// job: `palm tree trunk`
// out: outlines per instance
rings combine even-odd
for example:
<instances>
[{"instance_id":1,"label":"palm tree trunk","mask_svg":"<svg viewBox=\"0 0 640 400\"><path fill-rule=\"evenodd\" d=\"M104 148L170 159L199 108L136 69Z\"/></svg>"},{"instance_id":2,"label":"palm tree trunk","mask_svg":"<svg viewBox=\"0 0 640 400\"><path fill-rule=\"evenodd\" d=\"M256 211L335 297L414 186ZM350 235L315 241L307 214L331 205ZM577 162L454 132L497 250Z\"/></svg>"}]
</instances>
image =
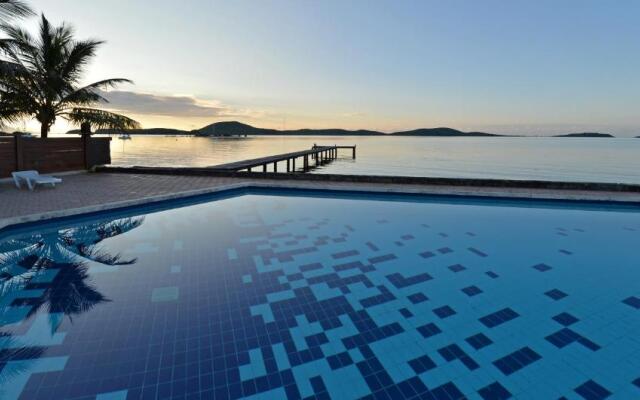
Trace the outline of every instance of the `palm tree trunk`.
<instances>
[{"instance_id":1,"label":"palm tree trunk","mask_svg":"<svg viewBox=\"0 0 640 400\"><path fill-rule=\"evenodd\" d=\"M40 137L43 138L47 138L50 129L50 125L46 123L42 123L41 126L41 130Z\"/></svg>"}]
</instances>

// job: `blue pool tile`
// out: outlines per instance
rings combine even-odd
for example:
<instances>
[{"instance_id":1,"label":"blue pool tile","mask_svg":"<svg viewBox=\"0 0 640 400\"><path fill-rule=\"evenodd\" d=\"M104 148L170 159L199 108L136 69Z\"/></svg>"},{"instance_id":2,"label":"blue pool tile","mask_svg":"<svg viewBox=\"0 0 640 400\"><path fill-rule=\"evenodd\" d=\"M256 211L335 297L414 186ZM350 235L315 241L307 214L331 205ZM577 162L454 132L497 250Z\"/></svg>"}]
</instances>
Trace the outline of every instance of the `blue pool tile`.
<instances>
[{"instance_id":1,"label":"blue pool tile","mask_svg":"<svg viewBox=\"0 0 640 400\"><path fill-rule=\"evenodd\" d=\"M353 364L353 360L348 352L343 352L326 358L327 361L332 370L334 370L348 366Z\"/></svg>"},{"instance_id":2,"label":"blue pool tile","mask_svg":"<svg viewBox=\"0 0 640 400\"><path fill-rule=\"evenodd\" d=\"M467 268L460 264L456 264L449 266L448 269L456 273L459 272L466 270L466 269Z\"/></svg>"},{"instance_id":3,"label":"blue pool tile","mask_svg":"<svg viewBox=\"0 0 640 400\"><path fill-rule=\"evenodd\" d=\"M398 257L394 254L385 254L387 255L383 255L371 258L370 257L368 261L372 264L382 263L396 259Z\"/></svg>"},{"instance_id":4,"label":"blue pool tile","mask_svg":"<svg viewBox=\"0 0 640 400\"><path fill-rule=\"evenodd\" d=\"M413 304L417 304L429 300L429 299L425 294L421 293L417 293L407 296L407 297Z\"/></svg>"},{"instance_id":5,"label":"blue pool tile","mask_svg":"<svg viewBox=\"0 0 640 400\"><path fill-rule=\"evenodd\" d=\"M464 394L460 390L453 382L448 382L444 384L435 388L429 392L430 397L437 400L464 400L465 398ZM424 398L429 398L428 396Z\"/></svg>"},{"instance_id":6,"label":"blue pool tile","mask_svg":"<svg viewBox=\"0 0 640 400\"><path fill-rule=\"evenodd\" d=\"M482 317L478 319L480 322L489 328L493 328L507 322L519 317L519 314L510 308L505 308L500 310Z\"/></svg>"},{"instance_id":7,"label":"blue pool tile","mask_svg":"<svg viewBox=\"0 0 640 400\"><path fill-rule=\"evenodd\" d=\"M465 339L474 349L478 350L483 348L493 343L493 341L485 335L483 333L479 333Z\"/></svg>"},{"instance_id":8,"label":"blue pool tile","mask_svg":"<svg viewBox=\"0 0 640 400\"><path fill-rule=\"evenodd\" d=\"M316 376L309 379L309 380L313 390L316 395L327 392L327 389L323 381L321 376Z\"/></svg>"},{"instance_id":9,"label":"blue pool tile","mask_svg":"<svg viewBox=\"0 0 640 400\"><path fill-rule=\"evenodd\" d=\"M122 391L118 391L112 392L99 394L96 396L96 400L125 400L127 399L128 391L126 390L120 390Z\"/></svg>"},{"instance_id":10,"label":"blue pool tile","mask_svg":"<svg viewBox=\"0 0 640 400\"><path fill-rule=\"evenodd\" d=\"M498 382L494 382L478 390L478 394L482 397L483 400L506 400L512 398L511 393Z\"/></svg>"},{"instance_id":11,"label":"blue pool tile","mask_svg":"<svg viewBox=\"0 0 640 400\"><path fill-rule=\"evenodd\" d=\"M552 344L558 348L563 348L573 343L578 343L592 351L598 351L601 347L597 344L587 338L576 332L568 328L564 328L546 337L545 339Z\"/></svg>"},{"instance_id":12,"label":"blue pool tile","mask_svg":"<svg viewBox=\"0 0 640 400\"><path fill-rule=\"evenodd\" d=\"M399 273L395 273L385 276L396 288L403 288L421 283L426 282L433 279L431 275L425 272L420 274L415 275L406 277Z\"/></svg>"},{"instance_id":13,"label":"blue pool tile","mask_svg":"<svg viewBox=\"0 0 640 400\"><path fill-rule=\"evenodd\" d=\"M230 260L234 260L238 259L238 257L237 250L234 248L228 248L227 251L228 259Z\"/></svg>"},{"instance_id":14,"label":"blue pool tile","mask_svg":"<svg viewBox=\"0 0 640 400\"><path fill-rule=\"evenodd\" d=\"M414 314L408 309L407 308L403 308L399 310L400 314L405 318L408 318L413 317Z\"/></svg>"},{"instance_id":15,"label":"blue pool tile","mask_svg":"<svg viewBox=\"0 0 640 400\"><path fill-rule=\"evenodd\" d=\"M301 272L308 272L316 270L319 270L323 268L323 264L322 263L314 262L316 263L306 264L299 267Z\"/></svg>"},{"instance_id":16,"label":"blue pool tile","mask_svg":"<svg viewBox=\"0 0 640 400\"><path fill-rule=\"evenodd\" d=\"M447 305L448 306L444 306L434 309L433 310L433 311L438 317L442 319L447 318L456 314L456 311L449 306Z\"/></svg>"},{"instance_id":17,"label":"blue pool tile","mask_svg":"<svg viewBox=\"0 0 640 400\"><path fill-rule=\"evenodd\" d=\"M151 302L164 302L177 301L179 297L179 288L175 286L170 287L164 287L154 288L151 295Z\"/></svg>"},{"instance_id":18,"label":"blue pool tile","mask_svg":"<svg viewBox=\"0 0 640 400\"><path fill-rule=\"evenodd\" d=\"M510 375L541 359L542 357L537 353L528 347L524 347L499 359L494 361L493 364L505 375Z\"/></svg>"},{"instance_id":19,"label":"blue pool tile","mask_svg":"<svg viewBox=\"0 0 640 400\"><path fill-rule=\"evenodd\" d=\"M567 294L562 291L558 289L553 289L543 293L547 296L554 300L559 300L564 298L568 296Z\"/></svg>"},{"instance_id":20,"label":"blue pool tile","mask_svg":"<svg viewBox=\"0 0 640 400\"><path fill-rule=\"evenodd\" d=\"M348 250L350 251L345 251L337 253L332 254L331 257L334 259L340 259L349 257L356 256L360 254L359 251L355 250Z\"/></svg>"},{"instance_id":21,"label":"blue pool tile","mask_svg":"<svg viewBox=\"0 0 640 400\"><path fill-rule=\"evenodd\" d=\"M478 256L484 258L484 257L488 257L488 255L482 251L477 249L473 247L469 247L468 250Z\"/></svg>"},{"instance_id":22,"label":"blue pool tile","mask_svg":"<svg viewBox=\"0 0 640 400\"><path fill-rule=\"evenodd\" d=\"M427 355L422 356L411 360L410 359L409 364L416 374L420 374L430 370L436 368L435 362Z\"/></svg>"},{"instance_id":23,"label":"blue pool tile","mask_svg":"<svg viewBox=\"0 0 640 400\"><path fill-rule=\"evenodd\" d=\"M541 272L545 272L551 270L552 268L552 267L546 264L542 263L538 264L537 264L532 267L533 268Z\"/></svg>"},{"instance_id":24,"label":"blue pool tile","mask_svg":"<svg viewBox=\"0 0 640 400\"><path fill-rule=\"evenodd\" d=\"M586 400L602 400L608 398L612 393L608 390L593 380L589 380L584 383L573 390Z\"/></svg>"},{"instance_id":25,"label":"blue pool tile","mask_svg":"<svg viewBox=\"0 0 640 400\"><path fill-rule=\"evenodd\" d=\"M428 323L417 328L417 329L425 339L426 338L433 336L442 332L442 331L436 324L432 323Z\"/></svg>"},{"instance_id":26,"label":"blue pool tile","mask_svg":"<svg viewBox=\"0 0 640 400\"><path fill-rule=\"evenodd\" d=\"M564 312L552 317L552 319L561 324L565 326L569 326L579 321L579 319L572 315L566 312Z\"/></svg>"},{"instance_id":27,"label":"blue pool tile","mask_svg":"<svg viewBox=\"0 0 640 400\"><path fill-rule=\"evenodd\" d=\"M640 309L640 298L639 298L635 296L631 296L623 300L623 303L628 305L636 309Z\"/></svg>"},{"instance_id":28,"label":"blue pool tile","mask_svg":"<svg viewBox=\"0 0 640 400\"><path fill-rule=\"evenodd\" d=\"M438 353L447 361L450 362L456 360L458 360L464 365L471 371L478 369L480 367L478 363L456 344L451 344L442 348L438 349Z\"/></svg>"},{"instance_id":29,"label":"blue pool tile","mask_svg":"<svg viewBox=\"0 0 640 400\"><path fill-rule=\"evenodd\" d=\"M265 364L262 352L260 348L259 348L249 350L249 355L248 364L244 365L240 365L239 371L240 377L244 381L246 381L266 374Z\"/></svg>"},{"instance_id":30,"label":"blue pool tile","mask_svg":"<svg viewBox=\"0 0 640 400\"><path fill-rule=\"evenodd\" d=\"M466 287L460 290L467 295L467 296L472 297L482 293L483 292L481 289L474 285Z\"/></svg>"},{"instance_id":31,"label":"blue pool tile","mask_svg":"<svg viewBox=\"0 0 640 400\"><path fill-rule=\"evenodd\" d=\"M305 337L305 341L306 341L308 347L320 346L329 342L329 340L324 332L320 332L320 333L315 334Z\"/></svg>"}]
</instances>

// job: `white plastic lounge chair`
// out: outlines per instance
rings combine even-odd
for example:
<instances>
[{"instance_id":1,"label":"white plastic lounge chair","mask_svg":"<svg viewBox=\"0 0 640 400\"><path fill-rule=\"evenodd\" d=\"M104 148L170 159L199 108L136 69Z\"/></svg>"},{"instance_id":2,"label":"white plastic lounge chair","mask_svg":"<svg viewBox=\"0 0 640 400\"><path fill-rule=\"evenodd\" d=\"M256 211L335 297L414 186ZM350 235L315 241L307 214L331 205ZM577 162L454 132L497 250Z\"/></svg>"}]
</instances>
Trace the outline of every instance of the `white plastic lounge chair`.
<instances>
[{"instance_id":1,"label":"white plastic lounge chair","mask_svg":"<svg viewBox=\"0 0 640 400\"><path fill-rule=\"evenodd\" d=\"M40 175L38 171L32 170L28 170L26 171L20 171L12 172L12 176L15 184L18 189L22 188L21 187L21 181L24 181L29 189L29 190L33 190L37 184L49 184L54 187L56 183L61 183L62 179L47 175Z\"/></svg>"}]
</instances>

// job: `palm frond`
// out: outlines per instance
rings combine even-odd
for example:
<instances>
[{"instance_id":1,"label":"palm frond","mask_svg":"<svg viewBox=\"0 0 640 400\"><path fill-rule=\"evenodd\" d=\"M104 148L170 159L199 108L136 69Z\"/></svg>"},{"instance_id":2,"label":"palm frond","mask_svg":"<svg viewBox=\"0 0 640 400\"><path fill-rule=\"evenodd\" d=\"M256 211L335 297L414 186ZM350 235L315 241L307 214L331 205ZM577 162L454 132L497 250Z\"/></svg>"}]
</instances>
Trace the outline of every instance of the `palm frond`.
<instances>
[{"instance_id":1,"label":"palm frond","mask_svg":"<svg viewBox=\"0 0 640 400\"><path fill-rule=\"evenodd\" d=\"M9 54L10 59L16 63L20 63L20 59L28 54L32 54L36 52L37 48L37 44L35 38L26 30L20 27L14 25L0 24L0 30L8 37L3 39L2 50L8 53L8 50L12 50Z\"/></svg>"},{"instance_id":2,"label":"palm frond","mask_svg":"<svg viewBox=\"0 0 640 400\"><path fill-rule=\"evenodd\" d=\"M121 254L110 254L100 247L96 245L89 245L85 246L79 246L74 250L77 254L84 258L101 264L113 266L126 265L130 265L134 264L137 260L137 258L129 259L123 259Z\"/></svg>"},{"instance_id":3,"label":"palm frond","mask_svg":"<svg viewBox=\"0 0 640 400\"><path fill-rule=\"evenodd\" d=\"M14 123L29 117L36 111L38 106L34 96L36 89L30 86L30 81L17 78L11 73L6 73L0 72L0 122L9 123ZM5 65L0 63L0 70L3 69Z\"/></svg>"},{"instance_id":4,"label":"palm frond","mask_svg":"<svg viewBox=\"0 0 640 400\"><path fill-rule=\"evenodd\" d=\"M60 69L60 77L70 82L77 82L82 75L84 68L95 55L98 47L104 43L104 41L92 40L73 42L67 52L64 63Z\"/></svg>"},{"instance_id":5,"label":"palm frond","mask_svg":"<svg viewBox=\"0 0 640 400\"><path fill-rule=\"evenodd\" d=\"M125 116L107 111L98 109L77 107L68 112L62 113L62 117L75 124L80 124L87 122L91 124L91 126L97 129L118 129L122 130L127 129L138 129L140 126L139 122Z\"/></svg>"},{"instance_id":6,"label":"palm frond","mask_svg":"<svg viewBox=\"0 0 640 400\"><path fill-rule=\"evenodd\" d=\"M63 313L70 318L74 315L80 314L90 310L97 305L101 303L111 301L101 293L97 289L92 283L87 270L87 265L83 263L59 263L51 262L51 268L59 268L58 272L49 286L45 288L42 296L38 298L27 314L28 318L42 309L51 314L58 313ZM54 323L59 323L59 320L55 320Z\"/></svg>"},{"instance_id":7,"label":"palm frond","mask_svg":"<svg viewBox=\"0 0 640 400\"><path fill-rule=\"evenodd\" d=\"M33 11L24 1L19 0L0 0L0 21L9 19L14 18L18 18L27 17L35 14Z\"/></svg>"},{"instance_id":8,"label":"palm frond","mask_svg":"<svg viewBox=\"0 0 640 400\"><path fill-rule=\"evenodd\" d=\"M30 241L27 241L19 239L11 239L0 242L0 263L2 263L3 257L6 253L15 251L29 247L34 244Z\"/></svg>"},{"instance_id":9,"label":"palm frond","mask_svg":"<svg viewBox=\"0 0 640 400\"><path fill-rule=\"evenodd\" d=\"M113 78L95 82L78 89L76 89L60 100L60 105L64 106L68 105L79 106L95 104L96 102L108 103L108 101L103 95L102 89L106 89L115 87L119 84L124 83L133 83L132 81L122 78Z\"/></svg>"},{"instance_id":10,"label":"palm frond","mask_svg":"<svg viewBox=\"0 0 640 400\"><path fill-rule=\"evenodd\" d=\"M111 221L105 224L101 224L101 225L96 231L100 237L100 241L109 238L125 233L138 227L144 222L145 218L143 217L131 217L129 218L123 218Z\"/></svg>"},{"instance_id":11,"label":"palm frond","mask_svg":"<svg viewBox=\"0 0 640 400\"><path fill-rule=\"evenodd\" d=\"M0 123L9 125L17 123L23 121L31 116L31 114L23 111L17 108L11 108L7 107L0 100Z\"/></svg>"}]
</instances>

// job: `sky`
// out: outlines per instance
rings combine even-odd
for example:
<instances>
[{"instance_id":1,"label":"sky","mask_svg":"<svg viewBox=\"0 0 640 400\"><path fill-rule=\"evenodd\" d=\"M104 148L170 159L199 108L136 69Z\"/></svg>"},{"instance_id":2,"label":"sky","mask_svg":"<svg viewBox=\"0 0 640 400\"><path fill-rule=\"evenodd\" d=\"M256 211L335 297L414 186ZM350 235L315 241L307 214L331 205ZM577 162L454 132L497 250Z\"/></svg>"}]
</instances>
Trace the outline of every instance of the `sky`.
<instances>
[{"instance_id":1,"label":"sky","mask_svg":"<svg viewBox=\"0 0 640 400\"><path fill-rule=\"evenodd\" d=\"M606 132L621 136L640 136L640 0L560 0L447 0L387 1L365 0L279 1L145 0L30 0L30 4L54 23L67 22L75 26L78 38L97 38L107 40L87 72L86 82L113 77L127 77L136 82L107 94L111 101L107 107L138 119L146 127L198 128L216 121L235 120L268 128L341 128L389 131L440 126L512 134L541 135L590 131ZM55 125L54 132L69 128L63 124ZM36 18L25 23L35 28Z\"/></svg>"}]
</instances>

